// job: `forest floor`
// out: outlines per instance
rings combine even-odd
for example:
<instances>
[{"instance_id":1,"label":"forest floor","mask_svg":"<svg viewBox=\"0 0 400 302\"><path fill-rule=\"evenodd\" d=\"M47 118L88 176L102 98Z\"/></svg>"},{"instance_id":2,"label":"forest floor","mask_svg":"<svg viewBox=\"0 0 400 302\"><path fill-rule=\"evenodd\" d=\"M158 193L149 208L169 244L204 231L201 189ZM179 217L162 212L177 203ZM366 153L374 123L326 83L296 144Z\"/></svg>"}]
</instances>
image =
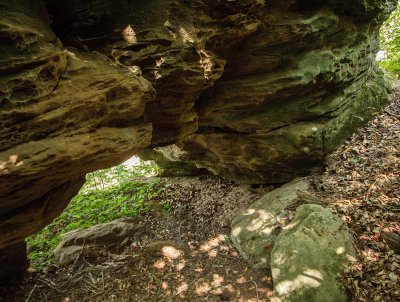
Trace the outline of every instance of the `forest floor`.
<instances>
[{"instance_id":1,"label":"forest floor","mask_svg":"<svg viewBox=\"0 0 400 302\"><path fill-rule=\"evenodd\" d=\"M140 218L144 230L118 253L106 251L96 259L88 259L64 268L52 264L40 272L31 273L20 283L14 283L12 287L0 288L0 301L59 301L67 302L84 301L136 301L140 302L185 301L232 301L239 302L274 301L272 290L272 281L268 272L254 272L239 256L229 240L230 222L239 210L248 206L272 188L243 185L239 185L208 176L168 179L169 184L158 198L161 203L168 204L169 208L154 206L151 211ZM355 301L400 301L400 256L388 234L400 234L400 96L396 93L394 102L365 127L360 129L338 150L327 158L326 168L308 177L313 186L314 193L329 202L329 206L349 227L354 236L359 259L341 279Z\"/></svg>"},{"instance_id":2,"label":"forest floor","mask_svg":"<svg viewBox=\"0 0 400 302\"><path fill-rule=\"evenodd\" d=\"M354 301L368 302L375 301L400 301L400 132L400 91L394 91L394 101L379 115L364 127L359 129L341 148L329 156L324 171L309 177L314 185L314 189L317 194L328 202L329 206L349 227L355 238L358 255L358 262L354 264L351 270L343 277L343 281L351 293Z\"/></svg>"},{"instance_id":3,"label":"forest floor","mask_svg":"<svg viewBox=\"0 0 400 302\"><path fill-rule=\"evenodd\" d=\"M160 206L155 205L150 212L140 217L141 230L124 249L117 254L106 251L96 259L84 258L84 262L64 268L52 265L43 271L29 276L13 290L9 289L3 301L61 301L65 302L86 301L135 301L139 302L184 301L236 301L240 302L251 301L268 301L272 293L271 278L266 274L253 272L238 254L229 241L230 222L240 208L245 208L267 192L271 188L255 187L247 185L239 185L210 176L167 179L169 184L158 197ZM171 205L167 211L160 202Z\"/></svg>"}]
</instances>

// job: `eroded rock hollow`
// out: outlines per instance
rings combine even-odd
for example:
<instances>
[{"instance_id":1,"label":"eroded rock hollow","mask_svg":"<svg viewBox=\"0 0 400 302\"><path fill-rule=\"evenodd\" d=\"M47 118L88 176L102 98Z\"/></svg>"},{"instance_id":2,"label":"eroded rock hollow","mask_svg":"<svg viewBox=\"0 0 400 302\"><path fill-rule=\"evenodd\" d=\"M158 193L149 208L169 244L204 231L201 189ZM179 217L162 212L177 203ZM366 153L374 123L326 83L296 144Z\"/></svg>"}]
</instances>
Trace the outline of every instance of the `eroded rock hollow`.
<instances>
[{"instance_id":1,"label":"eroded rock hollow","mask_svg":"<svg viewBox=\"0 0 400 302\"><path fill-rule=\"evenodd\" d=\"M116 164L135 154L156 160L166 173L185 174L207 171L226 178L251 183L283 183L297 176L304 175L322 162L324 157L336 148L360 125L364 123L387 102L389 90L375 61L380 25L395 7L396 0L307 1L301 0L136 0L40 1L18 0L0 0L0 261L3 275L24 270L28 262L17 260L24 258L24 238L44 227L61 212L83 184L86 173Z\"/></svg>"}]
</instances>

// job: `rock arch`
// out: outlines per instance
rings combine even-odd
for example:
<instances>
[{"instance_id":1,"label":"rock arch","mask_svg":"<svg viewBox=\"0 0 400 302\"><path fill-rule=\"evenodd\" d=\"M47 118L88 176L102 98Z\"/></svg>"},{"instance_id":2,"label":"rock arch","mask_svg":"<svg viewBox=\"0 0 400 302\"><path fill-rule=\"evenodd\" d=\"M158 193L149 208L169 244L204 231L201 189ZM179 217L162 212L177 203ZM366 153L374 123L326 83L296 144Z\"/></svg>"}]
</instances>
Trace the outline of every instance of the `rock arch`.
<instances>
[{"instance_id":1,"label":"rock arch","mask_svg":"<svg viewBox=\"0 0 400 302\"><path fill-rule=\"evenodd\" d=\"M4 268L2 276L26 269L24 238L45 226L61 212L83 184L85 173L116 164L136 153L155 159L162 167L178 173L191 173L197 169L204 169L219 176L252 183L281 183L308 172L323 161L324 157L336 148L360 125L364 123L387 102L389 89L375 63L379 27L398 2L391 0L313 1L291 0L254 0L232 1L192 0L136 0L58 1L0 0L0 265Z\"/></svg>"}]
</instances>

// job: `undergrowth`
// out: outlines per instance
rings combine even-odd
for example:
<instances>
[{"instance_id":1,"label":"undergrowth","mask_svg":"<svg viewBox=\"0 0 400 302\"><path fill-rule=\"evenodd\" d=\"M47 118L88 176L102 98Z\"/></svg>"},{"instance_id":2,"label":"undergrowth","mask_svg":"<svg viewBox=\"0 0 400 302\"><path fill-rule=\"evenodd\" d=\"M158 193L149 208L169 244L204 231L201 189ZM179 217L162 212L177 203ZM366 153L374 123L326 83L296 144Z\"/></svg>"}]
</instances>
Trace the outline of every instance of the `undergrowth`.
<instances>
[{"instance_id":1,"label":"undergrowth","mask_svg":"<svg viewBox=\"0 0 400 302\"><path fill-rule=\"evenodd\" d=\"M156 173L157 167L153 165L140 161L139 165L130 167L123 164L109 169L101 170L87 174L85 184L80 191L78 195L74 197L62 214L40 232L27 238L28 254L32 266L38 270L55 261L54 260L53 251L60 241L62 235L70 231L80 228L86 228L96 224L107 222L119 218L137 216L150 210L151 202L162 190L162 186L159 181L145 182L139 180L136 178L152 176Z\"/></svg>"},{"instance_id":2,"label":"undergrowth","mask_svg":"<svg viewBox=\"0 0 400 302\"><path fill-rule=\"evenodd\" d=\"M380 60L379 65L383 68L391 73L398 79L400 75L400 5L398 5L397 9L393 12L388 20L382 25L380 33L380 45L383 56L378 60Z\"/></svg>"}]
</instances>

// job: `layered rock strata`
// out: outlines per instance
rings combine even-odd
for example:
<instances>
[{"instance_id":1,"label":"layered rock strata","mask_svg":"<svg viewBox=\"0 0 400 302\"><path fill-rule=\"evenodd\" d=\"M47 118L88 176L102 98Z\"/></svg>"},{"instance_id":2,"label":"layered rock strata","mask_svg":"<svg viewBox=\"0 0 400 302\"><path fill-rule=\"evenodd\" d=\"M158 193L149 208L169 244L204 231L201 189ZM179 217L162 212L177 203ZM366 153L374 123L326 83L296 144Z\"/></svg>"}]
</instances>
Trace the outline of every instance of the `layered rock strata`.
<instances>
[{"instance_id":1,"label":"layered rock strata","mask_svg":"<svg viewBox=\"0 0 400 302\"><path fill-rule=\"evenodd\" d=\"M368 120L386 102L387 88L375 64L375 55L378 48L378 24L391 3L386 1L384 6L371 1L363 6L355 0L344 3L315 1L310 4L297 1L269 1L263 8L256 4L248 6L248 13L242 22L256 30L248 35L243 42L233 46L224 37L220 37L221 43L230 48L221 50L212 43L206 44L213 57L222 58L225 62L223 75L201 94L195 105L198 116L198 130L193 134L177 142L175 149L155 150L160 154L155 157L161 166L170 168L171 162L184 167L183 163L206 169L220 176L251 183L281 183L306 173L348 137L356 127ZM239 2L233 1L224 7L230 16L211 14L210 18L218 18L219 23L221 18L231 18L234 8Z\"/></svg>"},{"instance_id":2,"label":"layered rock strata","mask_svg":"<svg viewBox=\"0 0 400 302\"><path fill-rule=\"evenodd\" d=\"M151 144L152 125L143 119L146 102L154 98L154 90L148 81L126 69L120 67L102 55L63 49L58 39L51 30L43 6L26 1L1 1L0 36L0 181L0 253L6 253L11 257L0 257L1 265L4 269L10 262L9 258L25 252L8 253L8 245L25 249L23 242L25 237L38 231L60 214L84 183L86 173L116 164ZM23 270L26 263L18 262Z\"/></svg>"},{"instance_id":3,"label":"layered rock strata","mask_svg":"<svg viewBox=\"0 0 400 302\"><path fill-rule=\"evenodd\" d=\"M140 151L175 173L199 173L198 169L231 179L254 183L281 183L308 172L387 102L387 87L375 63L379 27L397 2L393 0L312 1L296 0L245 0L241 1L181 0L119 0L59 1L0 0L0 253L9 255L11 245L23 251L22 239L43 227L59 214L83 184L85 173L113 165ZM0 261L6 263L8 258L1 256Z\"/></svg>"}]
</instances>

